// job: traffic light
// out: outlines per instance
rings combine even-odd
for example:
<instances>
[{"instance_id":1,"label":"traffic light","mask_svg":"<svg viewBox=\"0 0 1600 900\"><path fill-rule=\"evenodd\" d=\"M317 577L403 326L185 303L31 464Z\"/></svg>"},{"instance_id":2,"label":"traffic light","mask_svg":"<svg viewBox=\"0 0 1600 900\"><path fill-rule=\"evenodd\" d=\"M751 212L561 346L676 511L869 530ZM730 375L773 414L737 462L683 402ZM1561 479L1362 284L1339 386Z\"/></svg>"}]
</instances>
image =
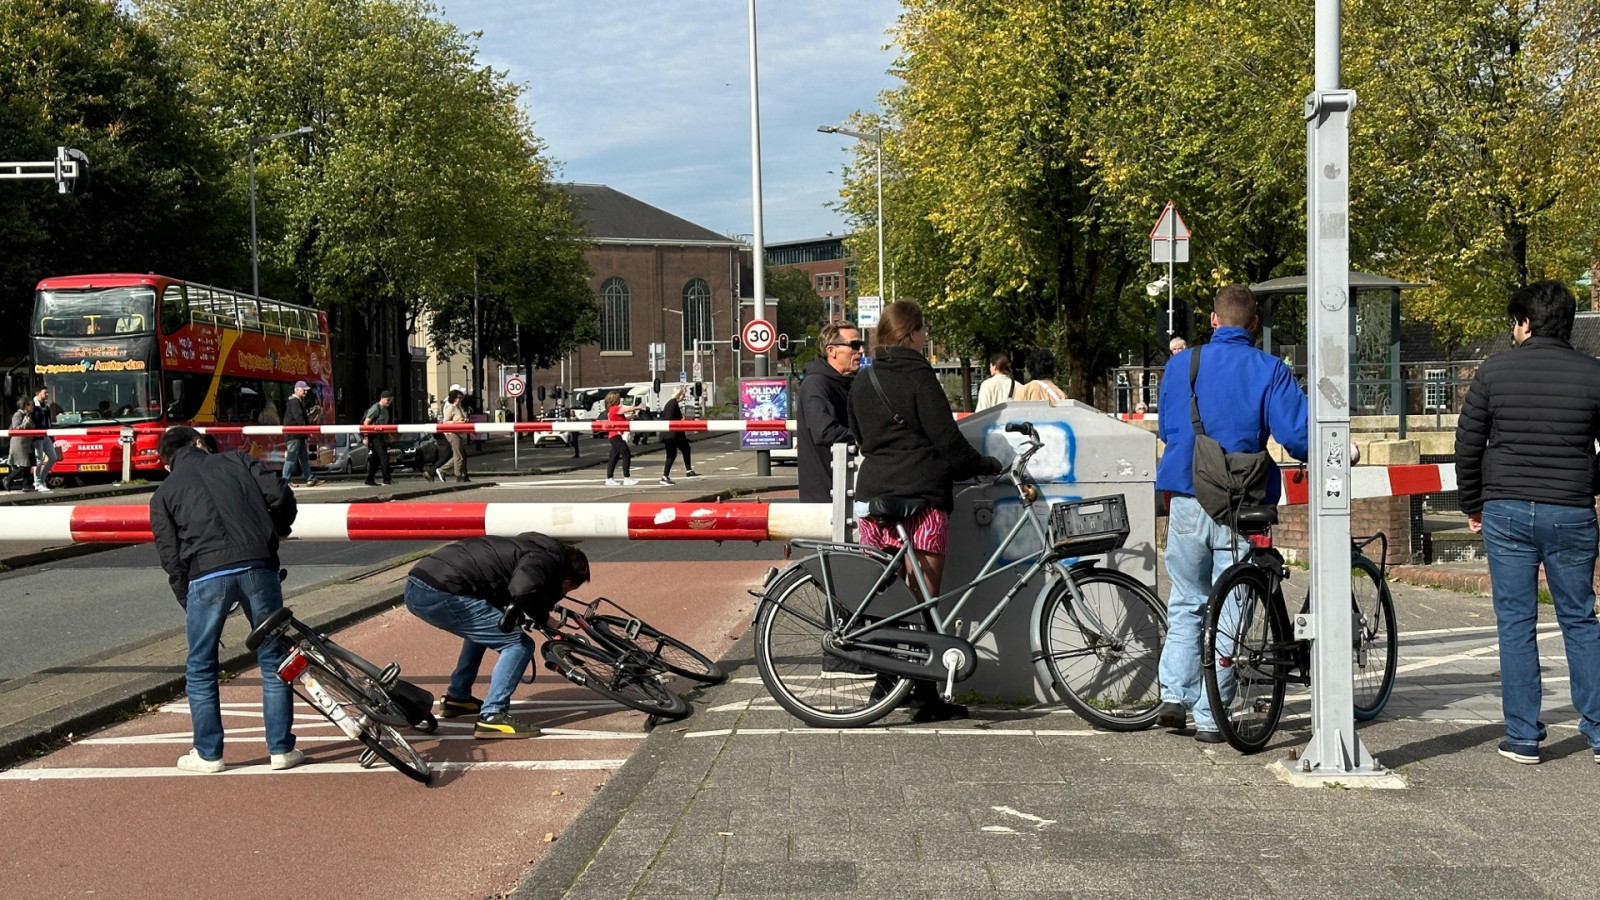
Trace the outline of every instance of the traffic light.
<instances>
[{"instance_id":1,"label":"traffic light","mask_svg":"<svg viewBox=\"0 0 1600 900\"><path fill-rule=\"evenodd\" d=\"M789 337L785 334L781 333L777 336L777 350L780 355L784 355L788 353L790 346Z\"/></svg>"},{"instance_id":2,"label":"traffic light","mask_svg":"<svg viewBox=\"0 0 1600 900\"><path fill-rule=\"evenodd\" d=\"M737 334L734 334L731 339L732 348L736 353L742 349L742 342L741 335Z\"/></svg>"},{"instance_id":3,"label":"traffic light","mask_svg":"<svg viewBox=\"0 0 1600 900\"><path fill-rule=\"evenodd\" d=\"M75 148L58 148L58 159L61 163L74 162L76 171L70 178L64 174L65 165L58 165L58 185L61 193L82 193L87 189L89 182L89 164L86 156L82 151Z\"/></svg>"}]
</instances>

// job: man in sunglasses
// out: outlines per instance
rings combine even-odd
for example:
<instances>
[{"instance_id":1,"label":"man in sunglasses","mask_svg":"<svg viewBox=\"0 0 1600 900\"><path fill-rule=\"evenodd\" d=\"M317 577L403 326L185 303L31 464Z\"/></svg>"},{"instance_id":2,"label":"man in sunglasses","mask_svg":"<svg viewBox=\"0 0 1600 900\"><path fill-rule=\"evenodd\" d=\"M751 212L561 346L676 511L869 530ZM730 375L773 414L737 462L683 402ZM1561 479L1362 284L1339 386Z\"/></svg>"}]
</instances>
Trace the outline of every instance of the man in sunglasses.
<instances>
[{"instance_id":1,"label":"man in sunglasses","mask_svg":"<svg viewBox=\"0 0 1600 900\"><path fill-rule=\"evenodd\" d=\"M819 333L820 355L804 367L798 390L796 448L796 459L799 472L799 498L801 502L831 502L833 481L832 445L840 442L855 443L847 425L848 417L847 406L851 382L861 366L863 346L858 329L848 322L834 321L824 326Z\"/></svg>"}]
</instances>

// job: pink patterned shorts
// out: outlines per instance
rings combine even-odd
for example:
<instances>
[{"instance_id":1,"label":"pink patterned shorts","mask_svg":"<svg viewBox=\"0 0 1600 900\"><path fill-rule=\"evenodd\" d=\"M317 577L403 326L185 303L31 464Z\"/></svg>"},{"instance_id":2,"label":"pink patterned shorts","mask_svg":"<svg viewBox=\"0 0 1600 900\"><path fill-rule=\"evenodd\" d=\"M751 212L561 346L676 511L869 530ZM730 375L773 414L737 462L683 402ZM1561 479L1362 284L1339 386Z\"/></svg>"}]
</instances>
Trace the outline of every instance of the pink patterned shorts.
<instances>
[{"instance_id":1,"label":"pink patterned shorts","mask_svg":"<svg viewBox=\"0 0 1600 900\"><path fill-rule=\"evenodd\" d=\"M928 508L906 522L907 530L911 532L913 550L940 556L946 555L948 550L949 514L940 510ZM858 542L869 547L891 550L898 548L900 544L897 531L880 525L876 520L863 515L857 517Z\"/></svg>"}]
</instances>

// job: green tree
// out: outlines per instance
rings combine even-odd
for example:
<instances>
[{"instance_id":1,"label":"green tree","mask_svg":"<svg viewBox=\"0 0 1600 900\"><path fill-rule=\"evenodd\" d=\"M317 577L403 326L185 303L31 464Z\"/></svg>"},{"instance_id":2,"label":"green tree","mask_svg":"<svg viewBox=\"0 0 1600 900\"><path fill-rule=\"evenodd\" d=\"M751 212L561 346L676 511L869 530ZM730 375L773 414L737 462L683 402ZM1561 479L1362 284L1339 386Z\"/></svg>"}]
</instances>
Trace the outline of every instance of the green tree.
<instances>
[{"instance_id":1,"label":"green tree","mask_svg":"<svg viewBox=\"0 0 1600 900\"><path fill-rule=\"evenodd\" d=\"M817 355L815 340L827 316L826 304L814 289L810 276L804 270L789 268L774 268L768 265L764 282L767 295L778 300L775 325L778 332L788 336L795 367L799 368ZM808 338L812 339L811 346L805 343Z\"/></svg>"},{"instance_id":2,"label":"green tree","mask_svg":"<svg viewBox=\"0 0 1600 900\"><path fill-rule=\"evenodd\" d=\"M141 7L189 64L188 77L215 115L212 123L223 140L241 148L250 136L310 124L318 129L309 141L265 147L258 171L262 200L273 209L263 233L264 284L323 306L347 305L351 326L377 328L373 346L399 348L424 316L444 328L437 340L470 338L470 320L457 313L470 302L475 274L500 296L576 303L586 274L570 209L547 191L551 165L518 102L519 90L504 74L477 63L475 41L438 17L435 7L418 0L145 0ZM536 317L540 323L567 323L571 329L548 339L539 331L529 351L548 358L583 333L584 309ZM375 386L358 353L357 391Z\"/></svg>"},{"instance_id":3,"label":"green tree","mask_svg":"<svg viewBox=\"0 0 1600 900\"><path fill-rule=\"evenodd\" d=\"M0 5L0 159L49 160L58 144L81 148L91 161L91 183L84 193L61 196L49 181L12 181L0 188L0 319L15 325L0 331L0 358L24 354L33 287L43 276L113 271L156 271L202 281L236 283L241 268L236 253L243 240L242 191L233 191L223 176L229 161L200 125L201 115L152 33L113 3L105 0L8 0Z\"/></svg>"},{"instance_id":4,"label":"green tree","mask_svg":"<svg viewBox=\"0 0 1600 900\"><path fill-rule=\"evenodd\" d=\"M888 120L896 125L884 133L886 210L894 223L886 228L885 243L899 296L913 296L897 284L903 278L930 312L938 337L970 353L980 344L1052 347L1065 362L1065 388L1074 396L1092 400L1095 381L1115 365L1137 308L1128 289L1138 271L1139 234L1130 231L1095 151L1105 117L1121 110L1128 83L1126 61L1137 53L1148 5L1142 0L1023 0L1004 4L975 0L907 0L896 36L901 52L895 68L904 85L883 97ZM860 233L875 200L868 165L855 166L845 199Z\"/></svg>"},{"instance_id":5,"label":"green tree","mask_svg":"<svg viewBox=\"0 0 1600 900\"><path fill-rule=\"evenodd\" d=\"M1353 120L1353 165L1358 219L1378 226L1355 229L1368 255L1414 279L1435 285L1411 298L1412 310L1455 342L1501 328L1507 292L1541 277L1576 278L1596 257L1600 180L1595 179L1600 51L1600 14L1591 0L1448 0L1432 4L1405 4L1390 0L1361 0L1352 8L1354 27L1346 65L1362 103Z\"/></svg>"}]
</instances>

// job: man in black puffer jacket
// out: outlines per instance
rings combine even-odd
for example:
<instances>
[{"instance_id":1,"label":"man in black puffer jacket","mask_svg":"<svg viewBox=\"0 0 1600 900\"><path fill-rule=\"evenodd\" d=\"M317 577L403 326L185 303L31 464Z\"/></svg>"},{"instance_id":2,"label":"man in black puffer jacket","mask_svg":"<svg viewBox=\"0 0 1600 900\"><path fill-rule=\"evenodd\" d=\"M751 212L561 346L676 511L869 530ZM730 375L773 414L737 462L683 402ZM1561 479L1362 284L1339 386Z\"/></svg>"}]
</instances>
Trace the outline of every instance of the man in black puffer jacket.
<instances>
[{"instance_id":1,"label":"man in black puffer jacket","mask_svg":"<svg viewBox=\"0 0 1600 900\"><path fill-rule=\"evenodd\" d=\"M210 453L202 436L193 428L178 426L163 434L157 450L169 474L150 498L150 522L160 560L175 595L185 610L188 646L186 685L194 732L194 748L177 762L180 769L204 773L223 772L223 735L218 688L220 635L232 605L241 605L252 628L283 606L277 553L279 539L288 535L296 515L295 499L287 483L243 452ZM266 738L274 770L290 768L304 761L291 731L292 699L289 688L275 673L285 655L279 642L267 641L256 650L261 673Z\"/></svg>"},{"instance_id":2,"label":"man in black puffer jacket","mask_svg":"<svg viewBox=\"0 0 1600 900\"><path fill-rule=\"evenodd\" d=\"M511 695L532 660L534 643L521 628L507 634L498 628L503 611L513 606L535 622L543 622L563 596L590 579L588 559L581 550L539 533L527 532L514 536L487 536L464 539L441 548L414 565L405 592L405 606L420 619L464 640L448 690L440 702L441 717L477 714L475 738L520 738L538 736L540 729L508 715ZM485 699L479 702L471 693L484 653L491 648L499 654Z\"/></svg>"},{"instance_id":3,"label":"man in black puffer jacket","mask_svg":"<svg viewBox=\"0 0 1600 900\"><path fill-rule=\"evenodd\" d=\"M1519 763L1536 765L1547 729L1539 720L1542 690L1536 634L1539 568L1542 561L1565 644L1573 704L1581 716L1579 725L1600 764L1600 625L1596 619L1593 583L1600 535L1596 515L1596 440L1600 438L1600 361L1574 349L1569 342L1575 318L1575 297L1560 281L1541 281L1517 290L1507 305L1515 348L1487 359L1476 373L1460 415L1456 435L1457 474L1461 503L1472 530L1483 532L1498 628L1503 711L1508 731L1498 753Z\"/></svg>"},{"instance_id":4,"label":"man in black puffer jacket","mask_svg":"<svg viewBox=\"0 0 1600 900\"><path fill-rule=\"evenodd\" d=\"M847 322L831 322L819 331L819 356L806 365L797 392L796 460L798 471L799 501L804 502L831 502L833 485L832 445L836 443L854 443L848 425L848 401L852 382L859 370L864 351L859 331Z\"/></svg>"}]
</instances>

